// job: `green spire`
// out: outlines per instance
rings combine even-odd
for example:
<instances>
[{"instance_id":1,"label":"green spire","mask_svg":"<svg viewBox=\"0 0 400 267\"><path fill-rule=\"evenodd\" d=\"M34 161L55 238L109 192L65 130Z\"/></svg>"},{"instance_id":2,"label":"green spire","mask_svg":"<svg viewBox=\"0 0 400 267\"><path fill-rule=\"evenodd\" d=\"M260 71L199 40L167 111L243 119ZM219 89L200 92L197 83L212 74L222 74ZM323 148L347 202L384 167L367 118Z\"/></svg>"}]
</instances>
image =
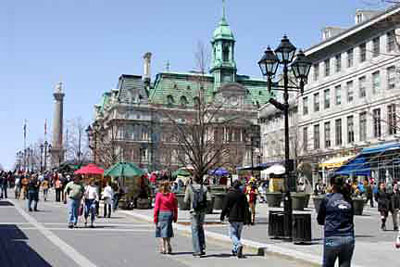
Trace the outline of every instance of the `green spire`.
<instances>
[{"instance_id":1,"label":"green spire","mask_svg":"<svg viewBox=\"0 0 400 267\"><path fill-rule=\"evenodd\" d=\"M234 40L234 37L232 32L227 21L226 16L226 9L225 0L222 0L222 16L219 22L218 26L215 30L213 34L213 40L223 39L230 40Z\"/></svg>"}]
</instances>

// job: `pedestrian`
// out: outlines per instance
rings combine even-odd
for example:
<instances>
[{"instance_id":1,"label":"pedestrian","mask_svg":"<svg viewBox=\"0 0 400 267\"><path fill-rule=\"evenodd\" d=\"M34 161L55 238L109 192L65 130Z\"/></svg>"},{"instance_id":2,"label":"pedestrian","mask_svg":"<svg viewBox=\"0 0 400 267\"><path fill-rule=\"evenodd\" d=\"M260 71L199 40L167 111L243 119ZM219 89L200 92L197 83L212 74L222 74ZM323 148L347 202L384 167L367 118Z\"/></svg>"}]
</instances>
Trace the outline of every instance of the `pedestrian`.
<instances>
[{"instance_id":1,"label":"pedestrian","mask_svg":"<svg viewBox=\"0 0 400 267\"><path fill-rule=\"evenodd\" d=\"M56 202L60 202L61 200L61 198L62 186L63 188L61 180L57 177L55 182L55 186Z\"/></svg>"},{"instance_id":2,"label":"pedestrian","mask_svg":"<svg viewBox=\"0 0 400 267\"><path fill-rule=\"evenodd\" d=\"M367 196L365 204L366 202L367 204L369 200L370 202L370 207L372 208L374 207L373 192L373 186L370 182L369 184L367 179L366 182L366 186L365 184L366 191L365 189L366 193L366 197Z\"/></svg>"},{"instance_id":3,"label":"pedestrian","mask_svg":"<svg viewBox=\"0 0 400 267\"><path fill-rule=\"evenodd\" d=\"M388 215L390 201L388 193L386 191L386 187L385 183L381 182L380 182L378 186L379 188L378 192L376 193L375 198L376 202L378 202L378 211L380 212L381 218L381 230L386 231L386 222Z\"/></svg>"},{"instance_id":4,"label":"pedestrian","mask_svg":"<svg viewBox=\"0 0 400 267\"><path fill-rule=\"evenodd\" d=\"M20 197L21 189L21 178L20 176L16 176L14 190L16 200L17 199L21 198Z\"/></svg>"},{"instance_id":5,"label":"pedestrian","mask_svg":"<svg viewBox=\"0 0 400 267\"><path fill-rule=\"evenodd\" d=\"M211 196L206 187L202 184L201 177L198 182L194 178L192 182L193 183L189 183L186 189L185 193L184 202L190 205L191 230L192 234L193 256L197 257L205 255L205 247L206 249L205 239L204 228L203 228L207 206L207 202L211 200Z\"/></svg>"},{"instance_id":6,"label":"pedestrian","mask_svg":"<svg viewBox=\"0 0 400 267\"><path fill-rule=\"evenodd\" d=\"M43 195L44 201L47 201L47 197L49 188L49 183L47 179L44 179L41 184L41 187L43 191Z\"/></svg>"},{"instance_id":7,"label":"pedestrian","mask_svg":"<svg viewBox=\"0 0 400 267\"><path fill-rule=\"evenodd\" d=\"M323 200L318 213L317 220L320 225L324 225L324 241L323 264L324 267L333 267L337 259L339 260L339 267L350 267L355 244L354 229L354 224L353 219L354 215L351 197L351 190L345 182L343 177L339 176L333 176L330 181L332 189L332 193L328 194Z\"/></svg>"},{"instance_id":8,"label":"pedestrian","mask_svg":"<svg viewBox=\"0 0 400 267\"><path fill-rule=\"evenodd\" d=\"M0 171L0 199L4 198L3 197L3 184L5 183L5 179L6 179L4 175L3 177L3 173L4 172ZM5 192L7 192L6 189Z\"/></svg>"},{"instance_id":9,"label":"pedestrian","mask_svg":"<svg viewBox=\"0 0 400 267\"><path fill-rule=\"evenodd\" d=\"M249 181L249 183L245 190L245 194L246 194L250 209L251 213L251 224L254 225L255 223L256 208L256 204L258 192L255 178L251 178Z\"/></svg>"},{"instance_id":10,"label":"pedestrian","mask_svg":"<svg viewBox=\"0 0 400 267\"><path fill-rule=\"evenodd\" d=\"M114 193L114 192L111 186L111 181L108 181L107 184L102 193L104 204L104 218L108 217L109 219L111 216L111 211L113 203Z\"/></svg>"},{"instance_id":11,"label":"pedestrian","mask_svg":"<svg viewBox=\"0 0 400 267\"><path fill-rule=\"evenodd\" d=\"M119 184L119 182L120 181L116 180L112 183L113 193L114 191L113 206L113 211L117 210L120 198L122 195L123 194L122 189Z\"/></svg>"},{"instance_id":12,"label":"pedestrian","mask_svg":"<svg viewBox=\"0 0 400 267\"><path fill-rule=\"evenodd\" d=\"M397 183L394 183L393 187L393 191L390 195L389 210L392 216L394 231L398 231L399 227L398 226L398 217L400 205L400 194Z\"/></svg>"},{"instance_id":13,"label":"pedestrian","mask_svg":"<svg viewBox=\"0 0 400 267\"><path fill-rule=\"evenodd\" d=\"M177 222L178 214L178 209L177 200L175 194L171 192L170 184L168 181L164 181L160 184L158 192L155 197L154 218L154 222L156 226L156 238L160 238L160 253L165 254L172 254L172 249L170 241L174 234L173 233L172 222Z\"/></svg>"},{"instance_id":14,"label":"pedestrian","mask_svg":"<svg viewBox=\"0 0 400 267\"><path fill-rule=\"evenodd\" d=\"M220 217L220 221L224 221L225 217L228 217L229 225L229 235L233 243L232 254L239 258L243 258L243 247L241 243L241 234L244 224L250 224L251 220L248 202L244 193L240 189L241 184L237 179L231 187L228 192L224 200Z\"/></svg>"},{"instance_id":15,"label":"pedestrian","mask_svg":"<svg viewBox=\"0 0 400 267\"><path fill-rule=\"evenodd\" d=\"M32 210L32 202L34 202L33 212L34 211L38 211L37 207L38 205L39 197L39 193L40 183L37 177L38 176L33 176L29 181L27 185L27 199L28 197L27 206L29 211L31 212Z\"/></svg>"},{"instance_id":16,"label":"pedestrian","mask_svg":"<svg viewBox=\"0 0 400 267\"><path fill-rule=\"evenodd\" d=\"M87 220L90 213L91 221L90 227L94 229L94 223L96 215L96 205L99 200L98 188L95 184L95 183L94 179L91 179L89 183L90 184L86 186L84 196L84 203L85 203L84 207L84 211L85 227L87 226Z\"/></svg>"},{"instance_id":17,"label":"pedestrian","mask_svg":"<svg viewBox=\"0 0 400 267\"><path fill-rule=\"evenodd\" d=\"M82 198L85 191L84 187L83 186L80 181L80 177L78 175L74 177L73 181L69 182L65 187L64 194L63 195L64 200L64 204L67 204L67 197L68 199L69 219L68 224L68 228L72 228L76 227L78 220L78 211L80 204Z\"/></svg>"}]
</instances>

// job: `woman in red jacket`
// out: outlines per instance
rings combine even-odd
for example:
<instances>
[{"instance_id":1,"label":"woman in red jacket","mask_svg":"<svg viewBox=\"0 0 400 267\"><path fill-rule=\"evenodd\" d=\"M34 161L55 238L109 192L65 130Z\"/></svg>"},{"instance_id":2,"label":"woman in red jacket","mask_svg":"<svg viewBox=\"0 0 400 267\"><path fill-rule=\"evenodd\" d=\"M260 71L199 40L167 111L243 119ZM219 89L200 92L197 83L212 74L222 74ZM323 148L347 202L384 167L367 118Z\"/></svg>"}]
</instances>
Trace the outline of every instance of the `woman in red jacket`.
<instances>
[{"instance_id":1,"label":"woman in red jacket","mask_svg":"<svg viewBox=\"0 0 400 267\"><path fill-rule=\"evenodd\" d=\"M173 237L173 233L172 222L177 222L178 209L177 200L174 193L170 192L170 182L166 181L162 182L159 188L159 191L156 195L154 213L154 222L156 225L156 238L160 238L160 253L165 254L171 254L172 250L170 242L170 238Z\"/></svg>"}]
</instances>

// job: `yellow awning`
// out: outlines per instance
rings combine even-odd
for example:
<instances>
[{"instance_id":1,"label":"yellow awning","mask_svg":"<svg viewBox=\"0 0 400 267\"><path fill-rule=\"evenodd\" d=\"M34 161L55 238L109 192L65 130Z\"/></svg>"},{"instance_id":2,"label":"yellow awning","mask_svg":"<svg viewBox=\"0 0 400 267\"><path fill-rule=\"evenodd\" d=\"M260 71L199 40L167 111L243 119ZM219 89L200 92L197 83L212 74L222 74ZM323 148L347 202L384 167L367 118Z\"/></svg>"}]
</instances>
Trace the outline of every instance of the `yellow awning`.
<instances>
[{"instance_id":1,"label":"yellow awning","mask_svg":"<svg viewBox=\"0 0 400 267\"><path fill-rule=\"evenodd\" d=\"M319 167L328 168L337 168L348 162L349 160L355 156L356 155L348 155L350 156L338 157L332 158L325 161L319 164Z\"/></svg>"}]
</instances>

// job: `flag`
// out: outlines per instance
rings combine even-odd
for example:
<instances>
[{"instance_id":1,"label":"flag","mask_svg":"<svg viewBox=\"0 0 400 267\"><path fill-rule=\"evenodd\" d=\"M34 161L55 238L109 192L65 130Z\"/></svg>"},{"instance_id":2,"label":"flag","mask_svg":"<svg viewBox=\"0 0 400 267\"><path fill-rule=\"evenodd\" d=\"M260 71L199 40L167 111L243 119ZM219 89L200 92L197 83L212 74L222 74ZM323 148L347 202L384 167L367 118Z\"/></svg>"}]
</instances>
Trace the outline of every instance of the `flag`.
<instances>
[{"instance_id":1,"label":"flag","mask_svg":"<svg viewBox=\"0 0 400 267\"><path fill-rule=\"evenodd\" d=\"M26 139L26 136L27 124L26 125L27 122L25 118L24 123L23 129L24 133L24 139Z\"/></svg>"},{"instance_id":2,"label":"flag","mask_svg":"<svg viewBox=\"0 0 400 267\"><path fill-rule=\"evenodd\" d=\"M45 119L44 126L44 135L46 138L47 134L47 119Z\"/></svg>"}]
</instances>

